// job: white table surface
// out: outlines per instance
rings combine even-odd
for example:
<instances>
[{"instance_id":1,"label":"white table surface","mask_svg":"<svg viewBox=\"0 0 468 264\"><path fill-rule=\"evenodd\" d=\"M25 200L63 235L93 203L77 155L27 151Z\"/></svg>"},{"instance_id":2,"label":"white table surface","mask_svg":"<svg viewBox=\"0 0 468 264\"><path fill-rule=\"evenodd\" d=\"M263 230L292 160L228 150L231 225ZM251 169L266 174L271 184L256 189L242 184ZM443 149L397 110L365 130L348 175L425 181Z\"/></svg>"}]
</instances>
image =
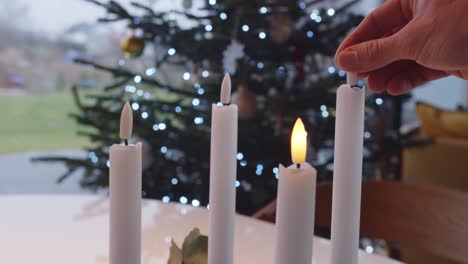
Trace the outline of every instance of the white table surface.
<instances>
[{"instance_id":1,"label":"white table surface","mask_svg":"<svg viewBox=\"0 0 468 264\"><path fill-rule=\"evenodd\" d=\"M0 197L0 264L27 264L31 263L56 264L69 264L108 263L108 199L100 196L72 195L5 195ZM176 203L164 203L153 200L143 200L142 207L142 264L166 264L169 251L170 238L174 239L180 245L186 234L195 227L199 227L203 234L207 234L208 212L206 208L197 208ZM236 215L235 264L273 264L274 232L274 225L244 216ZM314 263L325 264L329 262L330 246L330 241L315 236L314 243ZM359 264L398 264L399 262L380 256L360 251L359 256Z\"/></svg>"}]
</instances>

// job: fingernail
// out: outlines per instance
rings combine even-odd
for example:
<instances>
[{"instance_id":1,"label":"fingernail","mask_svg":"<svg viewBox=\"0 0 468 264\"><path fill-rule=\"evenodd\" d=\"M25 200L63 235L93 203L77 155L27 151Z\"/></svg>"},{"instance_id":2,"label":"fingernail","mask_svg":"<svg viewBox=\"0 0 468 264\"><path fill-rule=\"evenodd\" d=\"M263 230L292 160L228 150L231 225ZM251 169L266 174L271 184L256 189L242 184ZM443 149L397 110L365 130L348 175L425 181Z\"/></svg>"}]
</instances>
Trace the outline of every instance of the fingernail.
<instances>
[{"instance_id":1,"label":"fingernail","mask_svg":"<svg viewBox=\"0 0 468 264\"><path fill-rule=\"evenodd\" d=\"M346 70L354 70L358 68L359 66L358 58L357 56L357 52L355 51L343 51L338 57L338 62L339 66L340 66Z\"/></svg>"}]
</instances>

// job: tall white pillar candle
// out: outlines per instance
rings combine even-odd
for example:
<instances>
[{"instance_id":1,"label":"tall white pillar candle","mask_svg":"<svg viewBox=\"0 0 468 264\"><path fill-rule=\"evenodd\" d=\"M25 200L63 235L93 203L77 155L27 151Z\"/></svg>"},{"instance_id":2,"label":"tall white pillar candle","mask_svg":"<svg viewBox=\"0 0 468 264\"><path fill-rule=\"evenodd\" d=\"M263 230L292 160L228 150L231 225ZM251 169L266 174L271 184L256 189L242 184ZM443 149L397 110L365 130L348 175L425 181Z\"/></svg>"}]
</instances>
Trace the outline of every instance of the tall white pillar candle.
<instances>
[{"instance_id":1,"label":"tall white pillar candle","mask_svg":"<svg viewBox=\"0 0 468 264\"><path fill-rule=\"evenodd\" d=\"M362 174L363 150L364 113L365 95L365 90L356 86L357 79L355 75L348 73L348 83L339 87L337 92L336 113L335 138L334 165L332 204L331 245L331 264L357 264L358 256L360 217L361 192Z\"/></svg>"},{"instance_id":2,"label":"tall white pillar candle","mask_svg":"<svg viewBox=\"0 0 468 264\"><path fill-rule=\"evenodd\" d=\"M212 105L211 141L210 176L209 216L208 264L232 264L233 260L234 232L235 204L236 188L235 189L236 173L237 136L238 130L238 109L236 104L229 104L231 85L229 75L226 75L223 80L221 90L220 103Z\"/></svg>"},{"instance_id":3,"label":"tall white pillar candle","mask_svg":"<svg viewBox=\"0 0 468 264\"><path fill-rule=\"evenodd\" d=\"M314 228L316 181L316 170L309 163L305 162L307 141L307 134L304 128L302 121L298 119L293 129L291 140L291 149L292 159L294 164L286 168L280 165L277 201L276 222L276 237L275 264L311 264L312 260L312 248Z\"/></svg>"},{"instance_id":4,"label":"tall white pillar candle","mask_svg":"<svg viewBox=\"0 0 468 264\"><path fill-rule=\"evenodd\" d=\"M124 107L121 117L120 137L125 141L125 144L115 144L110 147L110 228L109 254L110 264L137 264L141 263L141 189L142 167L142 144L128 145L128 138L130 138L132 131L132 111L127 101Z\"/></svg>"}]
</instances>

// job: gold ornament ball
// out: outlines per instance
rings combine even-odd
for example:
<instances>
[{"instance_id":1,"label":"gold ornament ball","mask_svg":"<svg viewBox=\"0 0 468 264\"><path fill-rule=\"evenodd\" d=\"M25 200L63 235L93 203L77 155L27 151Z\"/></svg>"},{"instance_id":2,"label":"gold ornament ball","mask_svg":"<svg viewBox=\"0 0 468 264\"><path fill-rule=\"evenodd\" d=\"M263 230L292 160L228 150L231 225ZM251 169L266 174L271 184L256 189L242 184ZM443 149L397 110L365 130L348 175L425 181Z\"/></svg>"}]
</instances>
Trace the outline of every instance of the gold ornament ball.
<instances>
[{"instance_id":1,"label":"gold ornament ball","mask_svg":"<svg viewBox=\"0 0 468 264\"><path fill-rule=\"evenodd\" d=\"M143 38L134 36L130 36L123 39L121 43L121 49L124 55L128 58L134 58L139 56L143 53L145 45L145 42Z\"/></svg>"},{"instance_id":2,"label":"gold ornament ball","mask_svg":"<svg viewBox=\"0 0 468 264\"><path fill-rule=\"evenodd\" d=\"M273 42L280 44L284 43L291 37L293 30L293 21L291 15L288 13L274 13L271 18L269 28L269 34Z\"/></svg>"},{"instance_id":3,"label":"gold ornament ball","mask_svg":"<svg viewBox=\"0 0 468 264\"><path fill-rule=\"evenodd\" d=\"M254 93L247 88L247 86L241 84L237 88L236 92L233 93L231 97L231 102L237 104L238 108L238 112L239 118L243 119L247 119L253 117L256 111L257 106L256 97Z\"/></svg>"}]
</instances>

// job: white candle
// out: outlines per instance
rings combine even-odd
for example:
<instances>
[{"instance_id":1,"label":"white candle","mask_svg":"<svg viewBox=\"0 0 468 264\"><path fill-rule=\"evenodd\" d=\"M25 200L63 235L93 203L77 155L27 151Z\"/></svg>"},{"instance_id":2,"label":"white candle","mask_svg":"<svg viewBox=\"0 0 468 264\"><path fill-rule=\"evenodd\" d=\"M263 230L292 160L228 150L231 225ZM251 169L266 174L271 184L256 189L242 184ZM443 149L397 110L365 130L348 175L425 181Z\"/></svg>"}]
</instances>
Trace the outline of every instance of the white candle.
<instances>
[{"instance_id":1,"label":"white candle","mask_svg":"<svg viewBox=\"0 0 468 264\"><path fill-rule=\"evenodd\" d=\"M231 264L233 261L234 227L236 187L235 189L236 173L237 135L238 129L238 109L236 104L229 104L231 85L229 75L226 75L223 80L221 90L220 103L212 105L211 144L210 171L209 217L208 264Z\"/></svg>"},{"instance_id":2,"label":"white candle","mask_svg":"<svg viewBox=\"0 0 468 264\"><path fill-rule=\"evenodd\" d=\"M294 164L286 168L279 164L279 179L277 200L276 223L276 237L275 264L310 264L312 261L312 246L314 231L315 201L316 185L316 170L309 163L305 162L307 142L307 133L301 120L302 119L298 119L294 126L291 138L291 149L292 159Z\"/></svg>"},{"instance_id":3,"label":"white candle","mask_svg":"<svg viewBox=\"0 0 468 264\"><path fill-rule=\"evenodd\" d=\"M125 142L125 144L115 144L111 146L110 151L110 229L109 254L110 264L136 264L141 262L141 189L142 167L142 144L128 145L127 140L131 137L132 129L132 111L128 102L124 106L122 113L120 124L120 136Z\"/></svg>"},{"instance_id":4,"label":"white candle","mask_svg":"<svg viewBox=\"0 0 468 264\"><path fill-rule=\"evenodd\" d=\"M348 73L348 83L339 87L337 92L335 138L334 169L332 207L331 242L331 264L357 264L358 258L361 191L362 175L363 147L364 114L365 94L365 89L356 87L355 85L357 80L356 75Z\"/></svg>"}]
</instances>

